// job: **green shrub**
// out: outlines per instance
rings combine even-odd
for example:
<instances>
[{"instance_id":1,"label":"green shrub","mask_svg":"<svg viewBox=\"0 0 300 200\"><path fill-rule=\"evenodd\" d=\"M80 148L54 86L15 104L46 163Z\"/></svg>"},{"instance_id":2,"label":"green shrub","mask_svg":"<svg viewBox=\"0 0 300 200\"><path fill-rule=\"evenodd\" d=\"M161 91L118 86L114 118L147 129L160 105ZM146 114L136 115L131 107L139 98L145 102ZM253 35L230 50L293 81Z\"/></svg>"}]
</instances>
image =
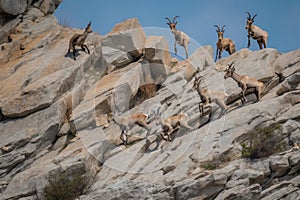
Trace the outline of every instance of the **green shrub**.
<instances>
[{"instance_id":1,"label":"green shrub","mask_svg":"<svg viewBox=\"0 0 300 200\"><path fill-rule=\"evenodd\" d=\"M279 152L286 150L286 142L284 142L285 136L282 132L282 128L280 124L275 124L265 127L257 127L255 128L251 131L246 134L246 138L245 142L241 144L242 148L242 157L245 158L255 159L260 158L266 157Z\"/></svg>"},{"instance_id":2,"label":"green shrub","mask_svg":"<svg viewBox=\"0 0 300 200\"><path fill-rule=\"evenodd\" d=\"M57 175L49 177L49 181L48 185L44 188L43 193L44 191L44 197L48 200L73 200L80 196L81 195L87 192L91 185L92 181L91 177L90 177L86 175L77 175L69 176L65 174L67 173L62 173Z\"/></svg>"},{"instance_id":3,"label":"green shrub","mask_svg":"<svg viewBox=\"0 0 300 200\"><path fill-rule=\"evenodd\" d=\"M218 163L213 161L212 162L203 164L200 166L206 170L213 170L217 169L218 165Z\"/></svg>"}]
</instances>

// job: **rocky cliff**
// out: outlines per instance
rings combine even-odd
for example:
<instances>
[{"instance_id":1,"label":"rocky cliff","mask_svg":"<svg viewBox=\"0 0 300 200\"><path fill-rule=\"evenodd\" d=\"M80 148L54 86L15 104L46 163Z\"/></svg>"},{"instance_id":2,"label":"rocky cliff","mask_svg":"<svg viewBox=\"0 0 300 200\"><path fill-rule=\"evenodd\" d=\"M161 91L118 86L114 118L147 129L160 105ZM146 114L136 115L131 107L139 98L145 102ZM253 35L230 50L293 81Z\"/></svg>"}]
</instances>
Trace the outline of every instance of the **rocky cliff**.
<instances>
[{"instance_id":1,"label":"rocky cliff","mask_svg":"<svg viewBox=\"0 0 300 200\"><path fill-rule=\"evenodd\" d=\"M75 34L84 31L61 26L51 14L61 1L31 1L0 1L1 27L0 60L0 199L43 199L44 188L52 177L65 173L70 177L81 176L90 176L93 180L87 193L78 198L83 199L300 199L300 154L296 144L300 142L300 86L300 50L283 54L274 49L266 49L255 51L243 49L226 58L213 62L213 46L199 47L188 59L179 61L171 57L168 43L163 36L147 36L137 19L130 19L115 26L113 30L104 37L94 33L89 34L86 43L92 53L78 51L76 62L68 52L69 39ZM198 107L200 100L197 92L192 89L195 74L204 76L205 88L224 91L229 94L231 108L222 117L217 118L220 111L216 105L212 103L211 108L215 113L209 122L208 115L209 109L205 109L205 114L200 115ZM268 85L266 92L261 101L254 103L255 95L251 94L247 95L247 103L242 105L237 98L240 89L232 79L224 79L223 68L234 60L237 73L252 76ZM108 117L111 111L110 91L115 91L117 96L116 109L124 116L143 112L149 114L151 131L148 135L146 130L136 125L129 131L129 143L126 147L120 140L120 127ZM182 127L172 135L173 139L170 143L162 139L159 133L160 129L154 114L160 106L162 119L182 112L189 116L189 124L195 128L192 132ZM278 77L275 72L282 73L284 79Z\"/></svg>"}]
</instances>

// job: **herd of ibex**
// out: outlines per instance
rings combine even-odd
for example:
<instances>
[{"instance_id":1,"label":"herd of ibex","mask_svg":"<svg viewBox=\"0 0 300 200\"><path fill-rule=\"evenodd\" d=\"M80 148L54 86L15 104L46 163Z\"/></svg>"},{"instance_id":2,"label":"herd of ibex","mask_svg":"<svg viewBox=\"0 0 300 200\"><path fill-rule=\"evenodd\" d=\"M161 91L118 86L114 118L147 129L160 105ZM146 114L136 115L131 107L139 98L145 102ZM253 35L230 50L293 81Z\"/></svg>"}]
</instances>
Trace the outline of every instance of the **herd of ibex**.
<instances>
[{"instance_id":1,"label":"herd of ibex","mask_svg":"<svg viewBox=\"0 0 300 200\"><path fill-rule=\"evenodd\" d=\"M116 99L114 91L109 95L110 99L111 114L109 112L109 120L113 120L121 129L120 139L124 145L128 145L128 133L131 127L136 123L147 130L147 135L150 133L151 129L149 125L150 121L148 114L144 113L137 113L121 117L117 110L115 101ZM225 103L228 96L225 92L210 90L204 87L200 84L204 77L195 75L194 82L192 88L197 91L201 100L199 107L200 116L204 114L204 109L209 107L209 120L212 120L212 107L210 103L216 103L221 110L218 118L225 114L230 106ZM239 95L243 104L246 102L245 91L250 88L254 88L257 101L261 101L260 100L265 87L264 83L245 75L240 75L235 72L234 61L227 65L224 71L225 72L224 79L231 77L238 85L242 89ZM191 131L195 129L188 124L189 118L187 114L182 113L162 119L158 108L158 112L154 112L154 119L160 127L160 134L162 138L167 141L171 141L172 139L171 134L180 127L184 127ZM257 26L253 25L254 19L257 15L255 14L252 18L250 13L248 12L246 27L248 40L248 49L250 46L250 37L257 41L260 49L265 48L268 38L268 33ZM218 36L215 61L221 59L222 53L225 49L231 56L236 50L234 41L229 38L224 38L223 35L225 31L224 24L221 29L218 25L215 25ZM177 53L176 43L183 47L184 47L187 59L188 57L188 46L190 42L190 39L188 35L181 31L176 29L177 22L176 19L180 16L175 16L172 21L170 18L166 17L167 23L175 37L174 46L174 51L176 55ZM92 32L91 27L91 21L82 34L75 34L70 40L68 54L72 50L74 60L76 60L76 46L80 46L83 51L87 50L88 54L90 51L85 43L88 34Z\"/></svg>"},{"instance_id":2,"label":"herd of ibex","mask_svg":"<svg viewBox=\"0 0 300 200\"><path fill-rule=\"evenodd\" d=\"M251 19L251 16L249 12L247 12L248 15L247 20L246 29L248 33L248 44L247 46L249 49L250 45L250 37L257 41L260 48L261 50L263 45L266 49L266 46L268 38L268 33L260 28L260 27L253 25L254 19L257 15L255 14ZM215 61L221 58L222 51L225 50L231 55L231 54L235 53L236 49L235 48L235 43L229 38L223 38L223 35L225 31L224 29L225 25L220 29L221 28L217 25L213 25L217 28L218 40L216 44L217 48ZM172 22L169 18L165 18L169 21L167 23L175 37L174 47L174 51L176 55L177 53L176 43L184 47L186 55L186 58L188 58L188 44L190 43L190 39L185 33L181 31L176 29L176 26L178 22L175 20L180 16L175 16Z\"/></svg>"},{"instance_id":3,"label":"herd of ibex","mask_svg":"<svg viewBox=\"0 0 300 200\"><path fill-rule=\"evenodd\" d=\"M250 37L257 41L258 45L259 45L260 49L265 48L267 43L268 37L268 33L257 26L253 25L254 19L257 15L255 14L252 18L250 12L245 12L248 14L246 26L248 41L247 47L250 48ZM164 18L169 21L167 23L175 37L174 46L174 52L177 56L177 50L176 43L185 48L186 59L188 57L188 46L190 42L190 39L188 35L181 31L176 28L177 23L176 19L180 16L175 16L172 21L168 17ZM236 52L235 43L229 38L224 38L223 35L225 31L224 29L225 25L223 25L221 29L218 25L213 25L217 28L218 40L216 44L217 48L215 61L221 58L223 50L226 50L230 55ZM69 54L71 49L73 54L73 59L76 60L76 46L80 46L83 51L87 50L88 54L90 51L86 45L84 44L88 34L92 32L91 27L91 21L87 26L85 30L82 34L76 34L72 36L69 42L69 47L68 52Z\"/></svg>"}]
</instances>

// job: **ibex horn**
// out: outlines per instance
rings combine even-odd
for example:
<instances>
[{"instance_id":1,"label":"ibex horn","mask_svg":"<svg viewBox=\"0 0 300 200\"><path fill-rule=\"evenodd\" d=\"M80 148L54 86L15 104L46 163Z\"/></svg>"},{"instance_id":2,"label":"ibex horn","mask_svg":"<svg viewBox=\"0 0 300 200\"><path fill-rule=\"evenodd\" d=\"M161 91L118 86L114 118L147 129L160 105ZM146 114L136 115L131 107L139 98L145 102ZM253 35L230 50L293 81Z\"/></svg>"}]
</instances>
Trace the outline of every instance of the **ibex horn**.
<instances>
[{"instance_id":1,"label":"ibex horn","mask_svg":"<svg viewBox=\"0 0 300 200\"><path fill-rule=\"evenodd\" d=\"M222 32L226 31L224 29L225 25L224 24L221 30Z\"/></svg>"},{"instance_id":2,"label":"ibex horn","mask_svg":"<svg viewBox=\"0 0 300 200\"><path fill-rule=\"evenodd\" d=\"M251 20L251 14L249 12L245 12L248 14L248 18L247 19Z\"/></svg>"},{"instance_id":3,"label":"ibex horn","mask_svg":"<svg viewBox=\"0 0 300 200\"><path fill-rule=\"evenodd\" d=\"M213 25L217 28L217 32L220 32L220 29L218 25Z\"/></svg>"},{"instance_id":4,"label":"ibex horn","mask_svg":"<svg viewBox=\"0 0 300 200\"><path fill-rule=\"evenodd\" d=\"M167 17L164 18L169 21L168 22L167 24L171 24L172 23L170 19Z\"/></svg>"},{"instance_id":5,"label":"ibex horn","mask_svg":"<svg viewBox=\"0 0 300 200\"><path fill-rule=\"evenodd\" d=\"M176 18L180 17L179 16L175 16L173 19L173 23L178 23L174 21L177 19Z\"/></svg>"}]
</instances>

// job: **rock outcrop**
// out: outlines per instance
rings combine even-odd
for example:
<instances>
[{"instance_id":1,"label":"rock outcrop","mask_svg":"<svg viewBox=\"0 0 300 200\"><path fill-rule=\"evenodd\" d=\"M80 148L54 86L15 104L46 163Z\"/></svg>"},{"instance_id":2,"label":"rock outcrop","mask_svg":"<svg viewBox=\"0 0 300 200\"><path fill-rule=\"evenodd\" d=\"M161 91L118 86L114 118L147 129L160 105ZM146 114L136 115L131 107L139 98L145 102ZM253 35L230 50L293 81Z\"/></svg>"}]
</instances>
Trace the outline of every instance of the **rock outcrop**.
<instances>
[{"instance_id":1,"label":"rock outcrop","mask_svg":"<svg viewBox=\"0 0 300 200\"><path fill-rule=\"evenodd\" d=\"M88 175L93 177L94 181L89 191L78 199L284 199L300 199L300 151L296 144L300 143L300 121L299 50L283 54L274 49L266 49L255 51L243 49L226 58L213 62L213 50L211 46L199 47L188 59L174 62L168 50L169 45L163 36L146 36L137 18L130 19L115 26L111 32L104 37L92 32L88 37L86 43L91 51L91 55L79 50L76 62L67 52L69 39L75 34L84 31L62 27L51 14L61 1L48 0L34 1L10 1L0 2L0 15L7 16L1 23L0 33L11 37L12 41L0 40L0 193L1 199L43 199L43 189L49 182L49 178L66 172L70 177ZM198 105L201 100L196 92L192 88L195 73L205 77L203 86L228 93L231 107L222 118L216 118L220 111L214 103L210 104L211 108L216 110L210 122L207 113L211 111L207 107L204 114L200 115ZM247 102L243 106L237 97L241 89L232 79L224 79L223 68L235 59L236 72L257 78L268 86L265 94L259 102L254 102L256 96L252 94L247 95ZM116 91L116 108L122 116L143 112L149 115L150 133L136 125L129 130L129 145L123 146L119 137L121 132L120 128L111 118L111 91ZM159 133L161 130L154 115L159 109L162 119L182 112L189 116L189 124L196 128L190 131L181 127L172 134L173 140L169 142L162 139ZM262 156L257 152L253 153L250 144L261 144L256 140L262 141L269 154ZM284 75L279 78L274 72ZM22 13L22 21L18 16ZM269 134L261 135L264 131Z\"/></svg>"}]
</instances>

